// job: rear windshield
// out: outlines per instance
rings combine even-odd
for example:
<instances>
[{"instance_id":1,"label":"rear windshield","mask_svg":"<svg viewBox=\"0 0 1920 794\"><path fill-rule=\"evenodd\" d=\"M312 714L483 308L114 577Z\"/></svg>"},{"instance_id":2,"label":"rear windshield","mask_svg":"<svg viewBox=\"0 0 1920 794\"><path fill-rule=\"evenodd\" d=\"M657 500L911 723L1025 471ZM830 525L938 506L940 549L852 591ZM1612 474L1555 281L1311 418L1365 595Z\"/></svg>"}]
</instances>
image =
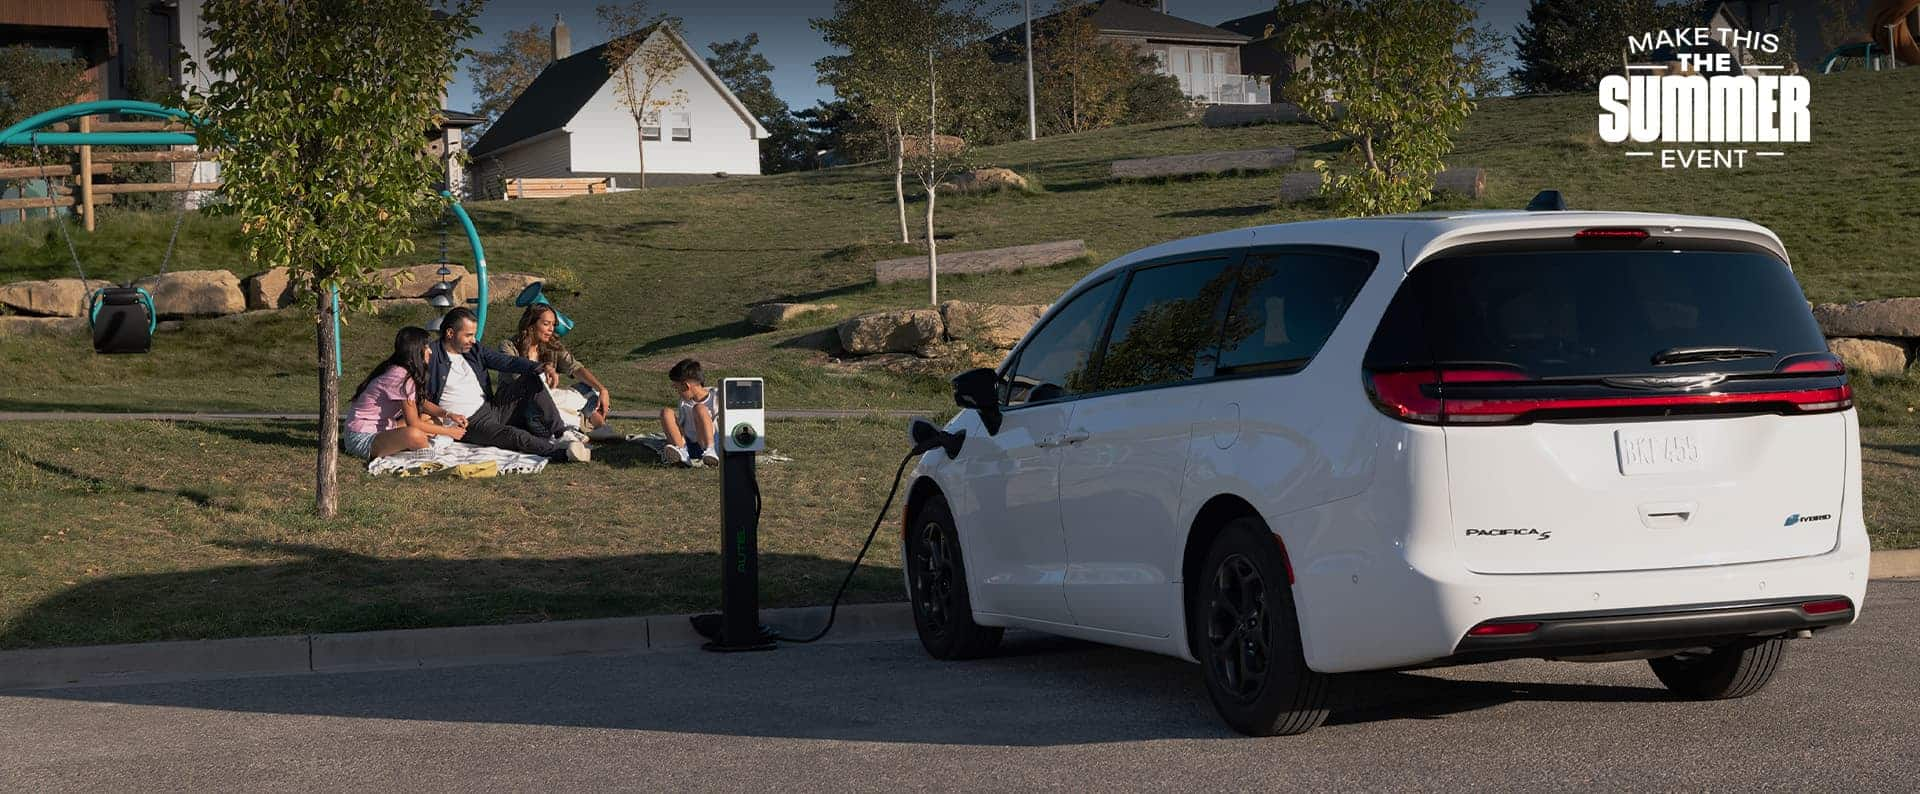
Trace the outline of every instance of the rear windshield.
<instances>
[{"instance_id":1,"label":"rear windshield","mask_svg":"<svg viewBox=\"0 0 1920 794\"><path fill-rule=\"evenodd\" d=\"M1517 367L1533 378L1582 378L1620 374L1749 373L1773 371L1782 357L1827 350L1795 278L1781 261L1759 252L1638 250L1505 251L1447 256L1418 265L1395 297L1369 349L1367 367L1378 370L1444 364L1479 363ZM1734 348L1730 351L1702 353L1699 348Z\"/></svg>"}]
</instances>

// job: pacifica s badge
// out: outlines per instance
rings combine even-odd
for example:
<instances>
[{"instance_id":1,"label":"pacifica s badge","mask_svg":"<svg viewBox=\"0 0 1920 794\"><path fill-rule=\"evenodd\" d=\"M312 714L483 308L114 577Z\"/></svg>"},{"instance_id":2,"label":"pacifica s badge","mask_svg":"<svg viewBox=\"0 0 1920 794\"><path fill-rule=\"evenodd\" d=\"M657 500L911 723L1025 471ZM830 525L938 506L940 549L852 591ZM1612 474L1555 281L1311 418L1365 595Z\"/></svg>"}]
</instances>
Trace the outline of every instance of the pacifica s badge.
<instances>
[{"instance_id":1,"label":"pacifica s badge","mask_svg":"<svg viewBox=\"0 0 1920 794\"><path fill-rule=\"evenodd\" d=\"M1468 528L1464 533L1471 538L1476 536L1489 537L1532 537L1536 540L1543 541L1549 540L1553 533L1549 530L1542 530L1535 528L1506 528L1484 529Z\"/></svg>"}]
</instances>

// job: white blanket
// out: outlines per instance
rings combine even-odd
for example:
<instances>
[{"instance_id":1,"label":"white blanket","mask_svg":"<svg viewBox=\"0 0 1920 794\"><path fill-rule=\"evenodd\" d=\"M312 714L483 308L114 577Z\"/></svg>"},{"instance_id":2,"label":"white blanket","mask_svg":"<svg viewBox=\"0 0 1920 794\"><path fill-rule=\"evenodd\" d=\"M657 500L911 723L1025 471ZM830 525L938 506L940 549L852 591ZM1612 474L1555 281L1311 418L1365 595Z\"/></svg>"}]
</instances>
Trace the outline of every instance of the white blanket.
<instances>
[{"instance_id":1,"label":"white blanket","mask_svg":"<svg viewBox=\"0 0 1920 794\"><path fill-rule=\"evenodd\" d=\"M479 446L450 441L446 436L433 436L433 445L426 449L405 451L370 461L367 466L369 475L399 474L428 463L440 464L443 469L463 464L491 461L497 463L500 474L531 474L543 471L549 460L542 456L515 452L499 448Z\"/></svg>"}]
</instances>

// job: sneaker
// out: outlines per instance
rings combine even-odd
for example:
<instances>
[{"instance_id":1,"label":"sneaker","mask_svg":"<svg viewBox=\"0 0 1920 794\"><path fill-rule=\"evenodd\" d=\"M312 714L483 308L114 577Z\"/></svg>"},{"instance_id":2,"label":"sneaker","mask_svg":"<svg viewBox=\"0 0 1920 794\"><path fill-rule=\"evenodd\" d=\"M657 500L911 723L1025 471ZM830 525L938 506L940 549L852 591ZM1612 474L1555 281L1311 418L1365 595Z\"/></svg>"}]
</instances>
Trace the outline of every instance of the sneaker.
<instances>
[{"instance_id":1,"label":"sneaker","mask_svg":"<svg viewBox=\"0 0 1920 794\"><path fill-rule=\"evenodd\" d=\"M607 424L603 424L594 428L587 433L587 439L595 441L607 441L611 440L615 441L624 440L624 436Z\"/></svg>"},{"instance_id":2,"label":"sneaker","mask_svg":"<svg viewBox=\"0 0 1920 794\"><path fill-rule=\"evenodd\" d=\"M568 459L573 462L589 462L591 459L591 451L585 443L577 440L567 442L566 451Z\"/></svg>"},{"instance_id":3,"label":"sneaker","mask_svg":"<svg viewBox=\"0 0 1920 794\"><path fill-rule=\"evenodd\" d=\"M708 449L703 452L701 459L706 466L718 466L721 460L714 449Z\"/></svg>"},{"instance_id":4,"label":"sneaker","mask_svg":"<svg viewBox=\"0 0 1920 794\"><path fill-rule=\"evenodd\" d=\"M690 464L688 453L684 446L667 445L662 447L662 457L665 462L671 465L684 467Z\"/></svg>"},{"instance_id":5,"label":"sneaker","mask_svg":"<svg viewBox=\"0 0 1920 794\"><path fill-rule=\"evenodd\" d=\"M557 438L564 442L579 442L583 443L592 440L590 436L576 428L569 427Z\"/></svg>"}]
</instances>

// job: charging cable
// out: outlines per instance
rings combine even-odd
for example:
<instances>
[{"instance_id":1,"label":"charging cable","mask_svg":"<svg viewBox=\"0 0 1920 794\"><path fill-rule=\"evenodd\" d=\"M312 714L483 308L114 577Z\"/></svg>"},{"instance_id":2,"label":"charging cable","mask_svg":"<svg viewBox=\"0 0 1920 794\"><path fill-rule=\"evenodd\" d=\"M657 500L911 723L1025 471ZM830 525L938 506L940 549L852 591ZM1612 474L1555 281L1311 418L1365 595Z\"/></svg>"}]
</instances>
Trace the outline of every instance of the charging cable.
<instances>
[{"instance_id":1,"label":"charging cable","mask_svg":"<svg viewBox=\"0 0 1920 794\"><path fill-rule=\"evenodd\" d=\"M877 535L878 530L889 512L908 463L927 450L917 447L906 455L900 464L885 503L881 509L864 543L833 598L827 622L816 634L805 638L777 637L781 642L802 643L812 643L824 637L833 627L838 607L852 579ZM757 520L759 509L759 497L756 484L755 502Z\"/></svg>"}]
</instances>

